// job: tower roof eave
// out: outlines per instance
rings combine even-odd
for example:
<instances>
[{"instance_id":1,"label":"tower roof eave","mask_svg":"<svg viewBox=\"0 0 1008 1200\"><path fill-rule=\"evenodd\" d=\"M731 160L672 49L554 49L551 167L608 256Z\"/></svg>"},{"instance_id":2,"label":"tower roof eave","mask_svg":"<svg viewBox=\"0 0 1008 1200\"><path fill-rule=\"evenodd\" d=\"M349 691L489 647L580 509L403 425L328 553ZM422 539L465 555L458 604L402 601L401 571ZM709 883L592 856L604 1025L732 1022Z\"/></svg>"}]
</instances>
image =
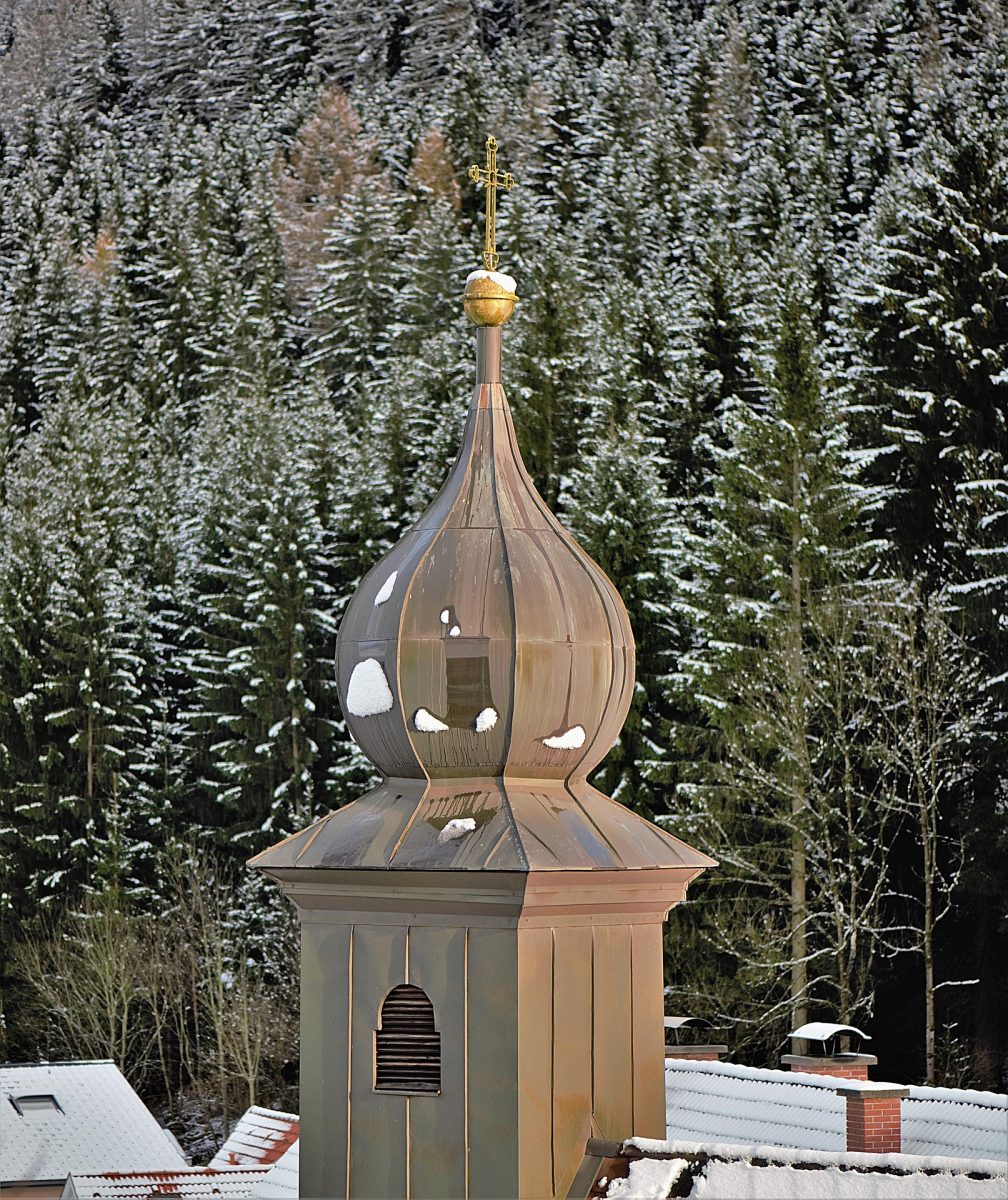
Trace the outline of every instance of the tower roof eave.
<instances>
[{"instance_id":1,"label":"tower roof eave","mask_svg":"<svg viewBox=\"0 0 1008 1200\"><path fill-rule=\"evenodd\" d=\"M717 862L587 785L493 779L466 780L464 791L448 780L434 787L416 779L389 779L355 803L335 812L248 860L259 869L345 869L527 872L686 869L696 874Z\"/></svg>"}]
</instances>

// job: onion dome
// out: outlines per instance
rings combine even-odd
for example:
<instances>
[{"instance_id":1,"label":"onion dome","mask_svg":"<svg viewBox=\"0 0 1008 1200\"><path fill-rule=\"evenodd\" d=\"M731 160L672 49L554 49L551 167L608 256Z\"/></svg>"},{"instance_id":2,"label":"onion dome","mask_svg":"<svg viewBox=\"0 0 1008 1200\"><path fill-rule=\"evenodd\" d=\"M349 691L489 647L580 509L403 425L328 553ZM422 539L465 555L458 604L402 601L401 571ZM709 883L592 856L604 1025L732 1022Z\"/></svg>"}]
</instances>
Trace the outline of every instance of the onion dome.
<instances>
[{"instance_id":1,"label":"onion dome","mask_svg":"<svg viewBox=\"0 0 1008 1200\"><path fill-rule=\"evenodd\" d=\"M353 737L386 779L380 788L253 860L260 867L347 867L530 870L686 867L693 875L712 861L589 786L585 778L613 746L628 712L634 687L634 642L627 611L611 581L550 512L523 465L501 375L501 329L518 303L513 279L492 269L470 274L463 298L464 310L477 327L476 381L460 453L443 487L420 519L362 580L344 615L338 636L337 679L340 702Z\"/></svg>"},{"instance_id":2,"label":"onion dome","mask_svg":"<svg viewBox=\"0 0 1008 1200\"><path fill-rule=\"evenodd\" d=\"M485 326L478 333L477 382L460 455L438 496L412 529L365 577L347 608L338 639L338 687L343 710L355 740L384 775L435 779L509 776L547 780L583 778L609 751L627 715L634 682L634 643L626 610L611 581L560 525L537 492L522 463L510 411L500 380L500 330Z\"/></svg>"}]
</instances>

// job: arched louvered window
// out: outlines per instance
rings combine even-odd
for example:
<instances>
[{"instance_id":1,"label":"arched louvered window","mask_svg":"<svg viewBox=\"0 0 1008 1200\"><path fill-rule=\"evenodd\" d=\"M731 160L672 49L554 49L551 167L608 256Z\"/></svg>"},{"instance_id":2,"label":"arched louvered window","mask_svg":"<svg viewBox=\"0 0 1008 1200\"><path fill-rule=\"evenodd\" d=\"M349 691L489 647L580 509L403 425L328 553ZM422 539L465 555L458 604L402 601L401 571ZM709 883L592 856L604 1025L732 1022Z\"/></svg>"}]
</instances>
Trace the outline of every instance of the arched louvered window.
<instances>
[{"instance_id":1,"label":"arched louvered window","mask_svg":"<svg viewBox=\"0 0 1008 1200\"><path fill-rule=\"evenodd\" d=\"M441 1063L440 1034L436 1029L432 1003L424 991L418 987L406 984L395 987L385 998L379 1014L379 1026L375 1033L375 1090L409 1094L418 1093L428 1094L440 1092Z\"/></svg>"}]
</instances>

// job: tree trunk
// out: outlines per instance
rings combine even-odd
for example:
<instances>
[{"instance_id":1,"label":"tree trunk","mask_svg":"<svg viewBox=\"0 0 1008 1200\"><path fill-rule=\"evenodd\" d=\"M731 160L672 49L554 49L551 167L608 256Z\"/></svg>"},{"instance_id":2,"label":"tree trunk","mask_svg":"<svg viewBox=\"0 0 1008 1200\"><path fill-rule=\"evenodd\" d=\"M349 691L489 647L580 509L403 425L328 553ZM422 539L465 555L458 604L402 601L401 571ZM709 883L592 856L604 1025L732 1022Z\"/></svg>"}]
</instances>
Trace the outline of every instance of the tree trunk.
<instances>
[{"instance_id":1,"label":"tree trunk","mask_svg":"<svg viewBox=\"0 0 1008 1200\"><path fill-rule=\"evenodd\" d=\"M791 667L795 710L793 716L794 753L797 767L792 796L790 952L791 958L791 995L794 1029L807 1022L807 895L805 831L805 815L808 803L807 745L805 739L805 695L802 648L802 620L803 580L799 558L800 530L797 518L801 503L801 464L797 446L792 457L792 484L791 609L790 613Z\"/></svg>"},{"instance_id":2,"label":"tree trunk","mask_svg":"<svg viewBox=\"0 0 1008 1200\"><path fill-rule=\"evenodd\" d=\"M923 885L924 913L923 917L922 940L925 974L925 1025L926 1081L931 1086L935 1081L935 1011L933 901L934 881L933 877L934 867L931 824L926 803L922 806L921 821L924 858Z\"/></svg>"},{"instance_id":3,"label":"tree trunk","mask_svg":"<svg viewBox=\"0 0 1008 1200\"><path fill-rule=\"evenodd\" d=\"M87 808L88 816L92 816L92 808L94 793L94 720L90 700L88 704L86 723L86 794L88 803Z\"/></svg>"}]
</instances>

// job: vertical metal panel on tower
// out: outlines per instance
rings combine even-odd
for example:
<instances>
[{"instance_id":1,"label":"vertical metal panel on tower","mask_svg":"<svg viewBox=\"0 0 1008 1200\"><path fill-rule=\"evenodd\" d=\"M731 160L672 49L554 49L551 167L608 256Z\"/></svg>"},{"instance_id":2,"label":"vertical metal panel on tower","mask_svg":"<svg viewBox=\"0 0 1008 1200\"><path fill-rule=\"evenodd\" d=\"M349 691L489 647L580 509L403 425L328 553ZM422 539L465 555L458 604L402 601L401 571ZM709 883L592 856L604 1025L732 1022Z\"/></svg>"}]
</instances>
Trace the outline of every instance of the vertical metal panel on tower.
<instances>
[{"instance_id":1,"label":"vertical metal panel on tower","mask_svg":"<svg viewBox=\"0 0 1008 1200\"><path fill-rule=\"evenodd\" d=\"M393 987L405 981L407 926L357 924L354 928L353 948L349 984L352 1030L350 1050L349 1194L362 1200L387 1200L388 1196L410 1196L408 1171L407 1098L374 1091L374 1052L373 1033L383 999Z\"/></svg>"},{"instance_id":2,"label":"vertical metal panel on tower","mask_svg":"<svg viewBox=\"0 0 1008 1200\"><path fill-rule=\"evenodd\" d=\"M418 1200L442 1200L447 1196L466 1196L467 1146L466 1075L467 941L469 935L467 929L416 925L410 927L408 972L410 982L422 988L432 1002L441 1042L441 1090L439 1096L411 1098L409 1111L410 1195Z\"/></svg>"},{"instance_id":3,"label":"vertical metal panel on tower","mask_svg":"<svg viewBox=\"0 0 1008 1200\"><path fill-rule=\"evenodd\" d=\"M467 1090L469 1173L467 1196L475 1200L495 1200L502 1196L519 1195L518 1145L519 1107L517 964L518 959L517 936L513 930L495 928L470 930L467 983L468 999L467 1044L468 1069Z\"/></svg>"},{"instance_id":4,"label":"vertical metal panel on tower","mask_svg":"<svg viewBox=\"0 0 1008 1200\"><path fill-rule=\"evenodd\" d=\"M301 1104L300 1135L302 1145L316 1148L316 1154L300 1155L300 1185L304 1196L324 1196L327 1189L337 1188L336 1194L348 1195L349 1051L351 1038L350 999L351 925L302 923L301 956L301 1096L326 1096L326 1104ZM317 1002L324 995L325 1003Z\"/></svg>"}]
</instances>

